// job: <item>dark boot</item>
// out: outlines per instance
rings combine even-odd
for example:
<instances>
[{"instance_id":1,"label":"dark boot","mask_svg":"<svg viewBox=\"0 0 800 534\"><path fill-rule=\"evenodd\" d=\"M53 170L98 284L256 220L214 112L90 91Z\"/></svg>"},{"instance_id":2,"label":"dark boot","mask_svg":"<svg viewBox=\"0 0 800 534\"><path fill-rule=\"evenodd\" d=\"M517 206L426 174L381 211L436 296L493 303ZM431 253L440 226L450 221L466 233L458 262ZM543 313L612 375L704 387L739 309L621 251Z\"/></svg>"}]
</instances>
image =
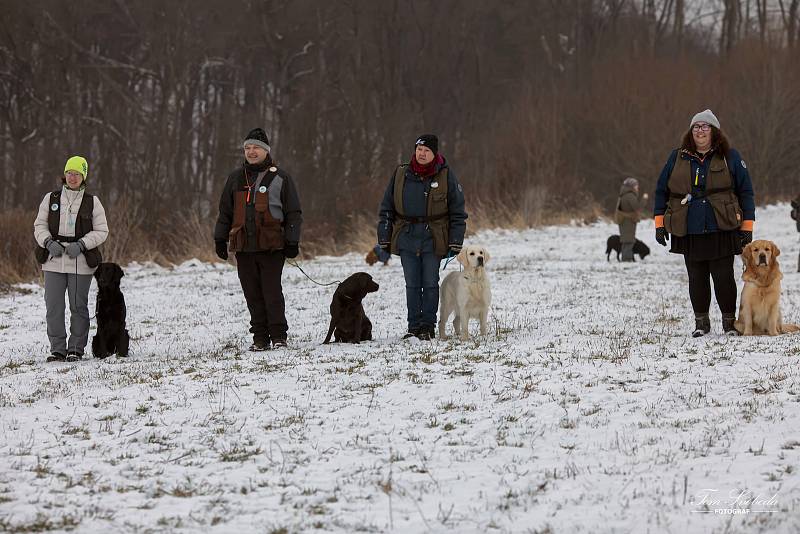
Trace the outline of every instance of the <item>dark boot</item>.
<instances>
[{"instance_id":1,"label":"dark boot","mask_svg":"<svg viewBox=\"0 0 800 534\"><path fill-rule=\"evenodd\" d=\"M692 334L692 337L700 337L710 332L711 328L709 316L708 314L695 314L695 319L696 325L695 329Z\"/></svg>"},{"instance_id":2,"label":"dark boot","mask_svg":"<svg viewBox=\"0 0 800 534\"><path fill-rule=\"evenodd\" d=\"M66 356L62 354L54 352L49 356L47 357L46 362L50 363L51 362L62 362L66 361Z\"/></svg>"},{"instance_id":3,"label":"dark boot","mask_svg":"<svg viewBox=\"0 0 800 534\"><path fill-rule=\"evenodd\" d=\"M735 326L735 314L722 314L722 322L723 330L726 335L732 336L736 336L740 335Z\"/></svg>"},{"instance_id":4,"label":"dark boot","mask_svg":"<svg viewBox=\"0 0 800 534\"><path fill-rule=\"evenodd\" d=\"M423 325L420 329L417 335L418 339L423 340L432 340L435 336L435 328L431 325Z\"/></svg>"},{"instance_id":5,"label":"dark boot","mask_svg":"<svg viewBox=\"0 0 800 534\"><path fill-rule=\"evenodd\" d=\"M254 352L258 352L270 350L270 340L268 339L264 340L259 338L252 343L247 351Z\"/></svg>"},{"instance_id":6,"label":"dark boot","mask_svg":"<svg viewBox=\"0 0 800 534\"><path fill-rule=\"evenodd\" d=\"M74 362L79 361L82 359L82 355L76 352L68 352L66 359L67 362Z\"/></svg>"},{"instance_id":7,"label":"dark boot","mask_svg":"<svg viewBox=\"0 0 800 534\"><path fill-rule=\"evenodd\" d=\"M414 327L408 329L407 333L403 335L403 339L408 339L412 337L418 337L420 332L420 328Z\"/></svg>"}]
</instances>

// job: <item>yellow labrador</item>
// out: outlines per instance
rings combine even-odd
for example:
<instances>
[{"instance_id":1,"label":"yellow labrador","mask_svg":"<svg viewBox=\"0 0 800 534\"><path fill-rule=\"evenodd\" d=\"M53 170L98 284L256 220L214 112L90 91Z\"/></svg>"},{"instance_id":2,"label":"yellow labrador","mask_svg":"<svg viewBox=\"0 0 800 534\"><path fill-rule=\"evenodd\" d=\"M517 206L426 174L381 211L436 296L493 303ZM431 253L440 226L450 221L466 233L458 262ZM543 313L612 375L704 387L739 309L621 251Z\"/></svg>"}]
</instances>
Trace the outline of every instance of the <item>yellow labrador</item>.
<instances>
[{"instance_id":1,"label":"yellow labrador","mask_svg":"<svg viewBox=\"0 0 800 534\"><path fill-rule=\"evenodd\" d=\"M735 323L735 329L745 336L758 335L774 335L800 331L800 325L782 323L782 317L779 304L781 288L780 280L783 276L776 258L780 255L780 250L773 242L766 240L756 240L746 246L741 253L745 268L742 278L744 282L740 303L739 316Z\"/></svg>"},{"instance_id":2,"label":"yellow labrador","mask_svg":"<svg viewBox=\"0 0 800 534\"><path fill-rule=\"evenodd\" d=\"M463 248L456 258L463 265L463 271L449 273L442 282L440 294L440 304L439 335L441 339L446 339L445 329L447 321L451 314L455 314L453 321L455 334L464 340L469 338L468 322L470 318L477 318L480 322L480 333L484 336L487 332L487 318L489 307L491 303L491 289L485 266L489 262L490 255L484 247L476 245L471 245Z\"/></svg>"}]
</instances>

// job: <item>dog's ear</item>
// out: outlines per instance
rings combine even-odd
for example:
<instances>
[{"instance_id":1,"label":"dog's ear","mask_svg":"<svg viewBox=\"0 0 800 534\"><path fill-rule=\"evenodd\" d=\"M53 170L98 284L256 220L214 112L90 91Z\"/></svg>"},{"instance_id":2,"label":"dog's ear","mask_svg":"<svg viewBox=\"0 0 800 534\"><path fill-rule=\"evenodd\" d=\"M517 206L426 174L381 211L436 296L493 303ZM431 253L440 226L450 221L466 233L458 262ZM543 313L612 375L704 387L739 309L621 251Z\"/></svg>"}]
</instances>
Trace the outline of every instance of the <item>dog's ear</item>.
<instances>
[{"instance_id":1,"label":"dog's ear","mask_svg":"<svg viewBox=\"0 0 800 534\"><path fill-rule=\"evenodd\" d=\"M745 270L752 270L753 266L752 249L752 243L748 243L744 248L741 255L745 264Z\"/></svg>"},{"instance_id":2,"label":"dog's ear","mask_svg":"<svg viewBox=\"0 0 800 534\"><path fill-rule=\"evenodd\" d=\"M119 283L124 275L124 273L120 266L117 264L113 264L114 274L113 278L116 284L120 284Z\"/></svg>"},{"instance_id":3,"label":"dog's ear","mask_svg":"<svg viewBox=\"0 0 800 534\"><path fill-rule=\"evenodd\" d=\"M464 246L456 257L457 261L465 267L468 267L467 250L466 246L465 248Z\"/></svg>"},{"instance_id":4,"label":"dog's ear","mask_svg":"<svg viewBox=\"0 0 800 534\"><path fill-rule=\"evenodd\" d=\"M484 264L488 263L491 257L489 252L485 249L483 249L484 257Z\"/></svg>"},{"instance_id":5,"label":"dog's ear","mask_svg":"<svg viewBox=\"0 0 800 534\"><path fill-rule=\"evenodd\" d=\"M778 257L779 256L781 252L779 248L775 243L770 241L770 245L772 250L772 257L773 259Z\"/></svg>"}]
</instances>

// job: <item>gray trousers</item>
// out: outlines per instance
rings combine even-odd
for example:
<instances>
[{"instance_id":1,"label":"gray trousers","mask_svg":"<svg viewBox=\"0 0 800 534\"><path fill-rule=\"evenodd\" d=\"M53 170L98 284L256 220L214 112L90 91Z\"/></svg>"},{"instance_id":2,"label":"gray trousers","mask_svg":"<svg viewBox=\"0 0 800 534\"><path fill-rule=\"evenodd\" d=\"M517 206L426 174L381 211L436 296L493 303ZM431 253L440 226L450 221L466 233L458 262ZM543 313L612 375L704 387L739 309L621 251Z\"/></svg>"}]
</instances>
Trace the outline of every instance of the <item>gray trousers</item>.
<instances>
[{"instance_id":1,"label":"gray trousers","mask_svg":"<svg viewBox=\"0 0 800 534\"><path fill-rule=\"evenodd\" d=\"M44 271L47 332L49 339L52 353L65 355L69 352L77 353L82 355L87 344L90 324L88 306L88 296L93 275L68 274ZM71 316L70 323L70 336L68 342L65 326L65 291L69 299Z\"/></svg>"},{"instance_id":2,"label":"gray trousers","mask_svg":"<svg viewBox=\"0 0 800 534\"><path fill-rule=\"evenodd\" d=\"M631 242L632 243L621 243L621 261L626 262L631 262L635 261L634 258L634 251L633 251L635 243Z\"/></svg>"}]
</instances>

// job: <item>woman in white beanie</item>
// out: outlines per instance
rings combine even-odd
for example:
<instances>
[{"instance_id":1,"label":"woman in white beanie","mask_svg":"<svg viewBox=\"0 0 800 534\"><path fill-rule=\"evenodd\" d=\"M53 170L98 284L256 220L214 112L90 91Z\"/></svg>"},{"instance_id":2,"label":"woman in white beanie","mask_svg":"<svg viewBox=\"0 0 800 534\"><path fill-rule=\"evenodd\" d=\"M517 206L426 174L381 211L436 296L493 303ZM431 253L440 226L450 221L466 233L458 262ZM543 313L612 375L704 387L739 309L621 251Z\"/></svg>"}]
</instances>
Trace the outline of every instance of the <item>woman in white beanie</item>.
<instances>
[{"instance_id":1,"label":"woman in white beanie","mask_svg":"<svg viewBox=\"0 0 800 534\"><path fill-rule=\"evenodd\" d=\"M49 338L51 355L47 358L47 362L76 361L81 359L88 340L89 326L88 297L92 276L101 259L98 247L108 238L108 227L104 209L98 198L85 192L88 163L82 156L70 157L65 166L61 189L46 194L40 205L34 225L34 236L38 246L36 256L44 271L47 332ZM68 296L71 314L70 335L68 341L65 326L65 291Z\"/></svg>"},{"instance_id":2,"label":"woman in white beanie","mask_svg":"<svg viewBox=\"0 0 800 534\"><path fill-rule=\"evenodd\" d=\"M695 317L694 337L703 336L711 331L709 315L712 278L717 302L721 311L723 331L728 335L738 335L734 326L737 295L737 289L733 268L733 257L741 253L743 246L752 241L755 216L754 192L746 164L721 131L720 122L709 108L693 116L679 148L672 151L662 171L656 188L654 206L656 240L664 247L671 234L671 252L684 255L689 281L689 293Z\"/></svg>"}]
</instances>

